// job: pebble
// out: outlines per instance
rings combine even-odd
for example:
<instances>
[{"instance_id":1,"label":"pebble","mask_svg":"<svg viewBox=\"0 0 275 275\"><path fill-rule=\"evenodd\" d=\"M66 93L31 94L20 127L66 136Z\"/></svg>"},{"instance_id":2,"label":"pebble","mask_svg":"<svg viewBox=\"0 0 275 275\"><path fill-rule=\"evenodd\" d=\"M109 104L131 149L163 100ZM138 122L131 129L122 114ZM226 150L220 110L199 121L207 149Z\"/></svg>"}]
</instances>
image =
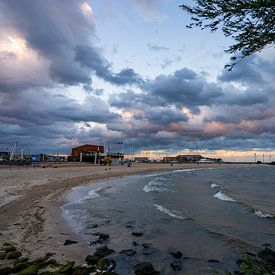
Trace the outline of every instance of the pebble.
<instances>
[{"instance_id":1,"label":"pebble","mask_svg":"<svg viewBox=\"0 0 275 275\"><path fill-rule=\"evenodd\" d=\"M139 232L132 232L132 235L136 237L144 236L143 235L143 233Z\"/></svg>"},{"instance_id":2,"label":"pebble","mask_svg":"<svg viewBox=\"0 0 275 275\"><path fill-rule=\"evenodd\" d=\"M120 251L120 254L124 254L128 256L132 256L136 254L136 251L132 249L128 249Z\"/></svg>"},{"instance_id":3,"label":"pebble","mask_svg":"<svg viewBox=\"0 0 275 275\"><path fill-rule=\"evenodd\" d=\"M181 258L183 254L181 253L183 252L178 251L176 252L170 252L171 255L176 258L179 259Z\"/></svg>"},{"instance_id":4,"label":"pebble","mask_svg":"<svg viewBox=\"0 0 275 275\"><path fill-rule=\"evenodd\" d=\"M67 239L64 243L65 247L67 245L75 244L79 242Z\"/></svg>"}]
</instances>

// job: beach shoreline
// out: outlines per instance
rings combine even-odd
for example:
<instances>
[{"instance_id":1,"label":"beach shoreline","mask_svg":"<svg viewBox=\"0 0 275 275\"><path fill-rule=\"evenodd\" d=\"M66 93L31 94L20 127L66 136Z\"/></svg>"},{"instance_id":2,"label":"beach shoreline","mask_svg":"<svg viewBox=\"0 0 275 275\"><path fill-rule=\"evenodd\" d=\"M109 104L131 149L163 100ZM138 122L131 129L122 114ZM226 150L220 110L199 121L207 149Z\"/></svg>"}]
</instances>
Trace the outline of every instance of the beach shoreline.
<instances>
[{"instance_id":1,"label":"beach shoreline","mask_svg":"<svg viewBox=\"0 0 275 275\"><path fill-rule=\"evenodd\" d=\"M124 165L113 166L110 167L89 165L56 165L57 168L50 167L46 168L41 167L16 170L9 170L9 168L2 168L0 172L0 177L3 179L0 188L0 196L1 200L0 209L0 239L1 243L8 242L16 246L23 254L31 259L44 256L47 252L51 252L55 253L55 259L59 262L74 261L78 264L84 263L85 257L89 252L89 243L79 235L73 232L62 216L61 206L65 197L72 188L86 185L113 178L117 178L137 174L182 169L218 167L232 167L236 165L200 164L202 165L190 164L175 164L172 166L169 164L147 164L135 163L131 168ZM79 242L73 245L64 246L64 242L68 239Z\"/></svg>"}]
</instances>

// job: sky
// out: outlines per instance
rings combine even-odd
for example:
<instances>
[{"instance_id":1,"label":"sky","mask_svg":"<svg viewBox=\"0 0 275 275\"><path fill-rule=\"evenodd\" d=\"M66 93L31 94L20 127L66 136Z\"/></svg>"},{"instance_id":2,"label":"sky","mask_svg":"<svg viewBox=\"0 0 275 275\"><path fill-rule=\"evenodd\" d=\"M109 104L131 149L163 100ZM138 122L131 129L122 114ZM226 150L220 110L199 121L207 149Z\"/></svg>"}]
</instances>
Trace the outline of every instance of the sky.
<instances>
[{"instance_id":1,"label":"sky","mask_svg":"<svg viewBox=\"0 0 275 275\"><path fill-rule=\"evenodd\" d=\"M17 140L19 147L30 153L70 153L71 148L83 144L110 144L114 150L119 150L115 144L122 141L125 149L141 155L150 151L150 156L155 158L183 153L198 153L212 157L221 157L226 160L243 160L254 161L255 153L260 161L264 155L266 160L275 159L275 49L269 46L261 52L246 58L229 73L223 66L229 63L230 56L223 51L235 42L218 31L212 34L209 30L189 29L185 27L190 21L190 16L179 7L183 0L34 0L0 0L0 152L10 149Z\"/></svg>"}]
</instances>

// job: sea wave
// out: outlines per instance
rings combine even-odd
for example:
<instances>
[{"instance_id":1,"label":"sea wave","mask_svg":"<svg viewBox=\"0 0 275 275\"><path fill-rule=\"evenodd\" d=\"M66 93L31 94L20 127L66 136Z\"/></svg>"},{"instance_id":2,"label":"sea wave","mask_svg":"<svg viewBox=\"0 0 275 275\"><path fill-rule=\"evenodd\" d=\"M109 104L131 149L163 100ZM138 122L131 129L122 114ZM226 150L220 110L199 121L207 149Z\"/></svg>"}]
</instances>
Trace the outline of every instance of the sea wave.
<instances>
[{"instance_id":1,"label":"sea wave","mask_svg":"<svg viewBox=\"0 0 275 275\"><path fill-rule=\"evenodd\" d=\"M166 179L159 177L156 178L152 180L146 185L143 187L143 191L147 193L148 192L161 192L170 191L166 188L162 187L163 183L166 182Z\"/></svg>"},{"instance_id":2,"label":"sea wave","mask_svg":"<svg viewBox=\"0 0 275 275\"><path fill-rule=\"evenodd\" d=\"M229 196L225 194L220 191L218 193L214 194L214 197L220 200L225 201L232 202L236 202L236 200Z\"/></svg>"},{"instance_id":3,"label":"sea wave","mask_svg":"<svg viewBox=\"0 0 275 275\"><path fill-rule=\"evenodd\" d=\"M171 217L175 218L179 220L186 220L187 218L182 215L179 211L175 210L171 210L160 205L156 204L154 204L154 207L161 212L162 212L170 216Z\"/></svg>"},{"instance_id":4,"label":"sea wave","mask_svg":"<svg viewBox=\"0 0 275 275\"><path fill-rule=\"evenodd\" d=\"M256 215L262 218L275 218L275 215L269 213L263 212L259 210L255 210L254 213Z\"/></svg>"},{"instance_id":5,"label":"sea wave","mask_svg":"<svg viewBox=\"0 0 275 275\"><path fill-rule=\"evenodd\" d=\"M219 187L219 185L214 183L212 183L211 186L211 188L215 188Z\"/></svg>"},{"instance_id":6,"label":"sea wave","mask_svg":"<svg viewBox=\"0 0 275 275\"><path fill-rule=\"evenodd\" d=\"M64 210L65 207L76 204L80 203L87 200L95 198L100 197L100 194L98 194L99 191L103 189L103 187L98 187L100 188L94 189L88 192L88 195L85 196L75 201L73 201L63 205L61 208Z\"/></svg>"},{"instance_id":7,"label":"sea wave","mask_svg":"<svg viewBox=\"0 0 275 275\"><path fill-rule=\"evenodd\" d=\"M193 171L200 170L200 168L196 169L198 168L194 168L190 169L184 169L174 170L171 172L175 173L184 172L189 172Z\"/></svg>"}]
</instances>

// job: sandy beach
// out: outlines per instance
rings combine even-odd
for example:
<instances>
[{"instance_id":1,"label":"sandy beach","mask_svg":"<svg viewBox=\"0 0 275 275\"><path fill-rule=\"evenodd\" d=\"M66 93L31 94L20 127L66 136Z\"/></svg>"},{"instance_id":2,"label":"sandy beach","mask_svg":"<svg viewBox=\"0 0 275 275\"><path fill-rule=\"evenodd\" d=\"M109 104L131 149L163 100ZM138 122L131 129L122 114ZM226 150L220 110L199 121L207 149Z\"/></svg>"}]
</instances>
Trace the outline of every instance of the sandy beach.
<instances>
[{"instance_id":1,"label":"sandy beach","mask_svg":"<svg viewBox=\"0 0 275 275\"><path fill-rule=\"evenodd\" d=\"M145 173L155 171L182 169L196 167L198 165L190 164L176 164L172 166L169 164L146 164L136 163L130 168L125 165L121 165L108 167L85 164L72 164L66 163L44 168L40 167L33 168L15 167L1 167L0 172L1 181L0 186L0 237L1 243L5 242L9 242L17 247L27 256L33 259L45 255L48 251L56 253L56 259L63 262L67 260L73 260L79 263L83 263L88 252L87 250L88 244L84 243L78 236L73 233L62 218L61 213L60 206L62 199L71 188L110 178L120 177L140 173ZM64 246L64 240L69 239L77 240L78 244L71 246ZM204 163L203 167L209 166ZM210 164L211 167L216 165Z\"/></svg>"}]
</instances>

